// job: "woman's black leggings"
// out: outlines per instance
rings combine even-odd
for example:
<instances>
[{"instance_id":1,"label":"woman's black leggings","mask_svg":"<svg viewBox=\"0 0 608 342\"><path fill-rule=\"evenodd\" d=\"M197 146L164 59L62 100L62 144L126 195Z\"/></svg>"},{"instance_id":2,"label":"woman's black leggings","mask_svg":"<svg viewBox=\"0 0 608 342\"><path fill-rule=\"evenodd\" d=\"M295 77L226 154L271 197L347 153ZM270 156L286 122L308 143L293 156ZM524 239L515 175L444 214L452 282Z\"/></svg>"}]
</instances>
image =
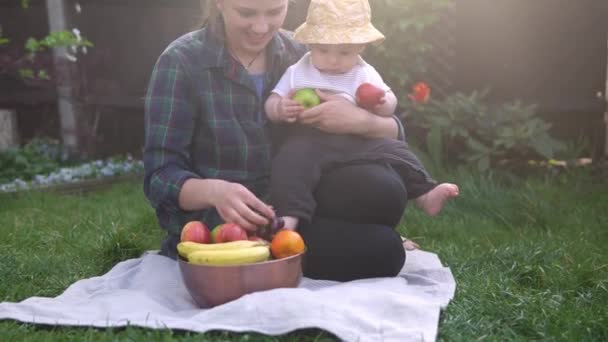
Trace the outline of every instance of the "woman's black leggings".
<instances>
[{"instance_id":1,"label":"woman's black leggings","mask_svg":"<svg viewBox=\"0 0 608 342\"><path fill-rule=\"evenodd\" d=\"M314 194L317 204L316 212L310 224L302 223L299 229L306 243L308 249L304 264L304 275L311 278L345 281L362 278L396 276L405 262L405 253L400 236L393 229L399 222L407 203L407 192L399 176L389 165L377 164L359 164L346 166L330 171L323 175Z\"/></svg>"}]
</instances>

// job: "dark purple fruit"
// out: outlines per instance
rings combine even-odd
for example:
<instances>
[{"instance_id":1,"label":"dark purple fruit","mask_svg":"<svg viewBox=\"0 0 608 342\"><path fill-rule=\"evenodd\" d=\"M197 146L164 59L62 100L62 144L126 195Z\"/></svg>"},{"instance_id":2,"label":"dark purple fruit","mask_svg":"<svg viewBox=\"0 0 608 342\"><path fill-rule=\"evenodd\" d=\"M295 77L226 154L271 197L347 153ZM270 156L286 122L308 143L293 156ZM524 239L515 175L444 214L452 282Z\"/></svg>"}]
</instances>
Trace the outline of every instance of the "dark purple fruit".
<instances>
[{"instance_id":1,"label":"dark purple fruit","mask_svg":"<svg viewBox=\"0 0 608 342\"><path fill-rule=\"evenodd\" d=\"M272 233L274 233L283 228L285 224L284 219L281 217L277 217L273 218L270 224L270 229Z\"/></svg>"}]
</instances>

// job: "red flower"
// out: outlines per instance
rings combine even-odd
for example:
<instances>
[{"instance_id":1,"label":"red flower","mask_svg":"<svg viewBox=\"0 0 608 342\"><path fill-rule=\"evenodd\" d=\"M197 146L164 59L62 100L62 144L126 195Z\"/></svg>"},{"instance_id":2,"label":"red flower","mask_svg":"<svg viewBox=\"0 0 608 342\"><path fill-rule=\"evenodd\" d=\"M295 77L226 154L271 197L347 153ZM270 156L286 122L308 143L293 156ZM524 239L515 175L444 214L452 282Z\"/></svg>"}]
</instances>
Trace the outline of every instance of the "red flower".
<instances>
[{"instance_id":1,"label":"red flower","mask_svg":"<svg viewBox=\"0 0 608 342\"><path fill-rule=\"evenodd\" d=\"M413 87L413 93L409 94L408 97L414 102L423 104L427 102L429 100L430 96L431 89L430 88L425 82L417 82Z\"/></svg>"}]
</instances>

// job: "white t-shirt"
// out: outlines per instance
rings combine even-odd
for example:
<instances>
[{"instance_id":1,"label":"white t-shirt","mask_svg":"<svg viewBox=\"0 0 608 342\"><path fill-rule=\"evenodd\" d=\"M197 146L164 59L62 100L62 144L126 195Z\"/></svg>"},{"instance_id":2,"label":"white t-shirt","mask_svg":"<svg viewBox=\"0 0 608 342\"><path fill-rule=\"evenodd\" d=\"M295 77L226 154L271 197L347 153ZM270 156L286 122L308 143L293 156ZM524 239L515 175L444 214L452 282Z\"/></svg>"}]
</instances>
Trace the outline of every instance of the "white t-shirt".
<instances>
[{"instance_id":1,"label":"white t-shirt","mask_svg":"<svg viewBox=\"0 0 608 342\"><path fill-rule=\"evenodd\" d=\"M273 92L283 97L287 96L291 89L298 90L304 88L310 88L319 89L334 94L340 94L353 103L356 103L355 96L357 88L363 83L370 83L386 91L390 90L377 71L360 57L358 63L348 72L341 74L327 74L320 71L311 63L310 52L307 52L299 61L288 68L273 90Z\"/></svg>"}]
</instances>

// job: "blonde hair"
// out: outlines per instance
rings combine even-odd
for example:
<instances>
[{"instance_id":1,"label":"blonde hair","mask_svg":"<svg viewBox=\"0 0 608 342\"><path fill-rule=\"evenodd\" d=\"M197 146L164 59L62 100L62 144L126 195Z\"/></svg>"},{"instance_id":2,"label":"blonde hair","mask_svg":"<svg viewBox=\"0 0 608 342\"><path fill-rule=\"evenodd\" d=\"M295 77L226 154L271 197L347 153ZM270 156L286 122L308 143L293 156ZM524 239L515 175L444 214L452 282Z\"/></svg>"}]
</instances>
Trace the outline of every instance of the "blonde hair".
<instances>
[{"instance_id":1,"label":"blonde hair","mask_svg":"<svg viewBox=\"0 0 608 342\"><path fill-rule=\"evenodd\" d=\"M201 23L199 28L206 26L211 30L214 35L220 39L223 39L223 31L224 29L223 24L222 15L218 7L217 8L216 0L201 0L201 5L200 7L204 10ZM287 0L288 7L291 4L295 3L295 0Z\"/></svg>"},{"instance_id":2,"label":"blonde hair","mask_svg":"<svg viewBox=\"0 0 608 342\"><path fill-rule=\"evenodd\" d=\"M222 25L221 14L216 4L215 0L201 0L201 5L200 7L203 11L203 15L200 23L198 29L206 26L220 39L222 35L218 33L218 29L222 30L223 29Z\"/></svg>"}]
</instances>

